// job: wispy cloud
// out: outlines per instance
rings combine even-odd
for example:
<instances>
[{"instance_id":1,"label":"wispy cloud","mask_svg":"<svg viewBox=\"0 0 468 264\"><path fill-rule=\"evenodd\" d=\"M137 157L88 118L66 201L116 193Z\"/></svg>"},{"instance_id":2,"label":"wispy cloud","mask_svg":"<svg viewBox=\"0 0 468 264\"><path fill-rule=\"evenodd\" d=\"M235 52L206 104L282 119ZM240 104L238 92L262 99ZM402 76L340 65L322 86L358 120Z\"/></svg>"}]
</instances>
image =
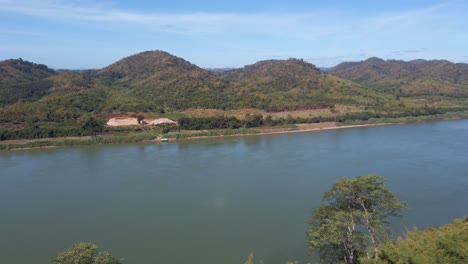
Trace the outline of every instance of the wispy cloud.
<instances>
[{"instance_id":1,"label":"wispy cloud","mask_svg":"<svg viewBox=\"0 0 468 264\"><path fill-rule=\"evenodd\" d=\"M340 33L344 36L363 35L370 35L387 30L398 29L411 24L416 24L442 10L446 5L436 5L421 9L388 14L379 14L369 17L354 17L350 14L337 10L320 10L310 13L294 13L290 14L266 13L205 13L201 12L191 13L155 13L130 11L116 8L114 5L108 4L83 3L83 1L37 0L25 0L21 1L5 0L0 0L0 12L5 12L62 21L70 23L77 22L85 22L115 24L140 24L149 25L161 31L185 34L220 34L233 31L253 32L275 36L300 36L306 39L324 37Z\"/></svg>"},{"instance_id":2,"label":"wispy cloud","mask_svg":"<svg viewBox=\"0 0 468 264\"><path fill-rule=\"evenodd\" d=\"M401 59L410 59L417 57L444 56L448 54L455 58L455 49L448 48L449 45L457 45L458 50L464 49L462 43L468 45L466 11L468 11L468 4L455 0L438 4L409 9L402 8L389 12L382 10L370 12L341 9L337 6L330 9L311 9L300 12L184 12L158 12L158 10L140 11L121 8L110 0L106 2L86 0L0 0L0 15L14 15L17 19L30 18L67 25L67 29L62 32L50 32L48 28L39 25L31 33L28 28L5 27L7 20L0 24L0 34L19 35L47 34L61 41L73 34L82 41L76 49L80 49L93 41L106 46L112 46L118 49L133 47L140 49L149 47L168 48L178 54L187 55L214 62L220 59L212 55L214 49L236 63L245 63L238 56L250 58L247 63L255 59L298 57L307 58L319 65L331 65L346 60L360 60L370 56L393 57ZM192 51L188 52L184 41L198 44L196 52ZM116 35L130 36L119 46L114 40ZM225 50L231 50L238 55L224 54ZM425 50L419 49L423 46L428 46ZM4 44L14 44L4 40ZM162 43L161 38L166 42L166 46Z\"/></svg>"},{"instance_id":3,"label":"wispy cloud","mask_svg":"<svg viewBox=\"0 0 468 264\"><path fill-rule=\"evenodd\" d=\"M242 13L208 13L204 12L188 13L146 13L117 9L110 6L87 4L49 0L28 0L22 1L0 0L0 12L5 12L71 23L76 22L96 22L120 25L124 24L129 25L141 24L149 26L154 30L184 34L219 34L228 31L239 31L263 33L273 35L292 35L306 32L315 37L331 33L333 28L324 24L314 27L327 19L327 14L294 14Z\"/></svg>"}]
</instances>

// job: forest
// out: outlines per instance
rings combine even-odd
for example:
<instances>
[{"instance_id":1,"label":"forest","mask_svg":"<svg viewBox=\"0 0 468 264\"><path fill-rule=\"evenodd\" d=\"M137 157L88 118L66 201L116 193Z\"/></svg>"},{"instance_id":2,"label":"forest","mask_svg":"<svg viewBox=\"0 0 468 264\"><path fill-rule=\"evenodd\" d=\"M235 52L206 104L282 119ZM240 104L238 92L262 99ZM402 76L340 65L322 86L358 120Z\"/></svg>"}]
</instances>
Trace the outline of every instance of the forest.
<instances>
[{"instance_id":1,"label":"forest","mask_svg":"<svg viewBox=\"0 0 468 264\"><path fill-rule=\"evenodd\" d=\"M343 63L325 72L310 63L300 59L274 60L261 61L241 68L222 71L208 71L164 51L146 51L125 58L99 70L69 71L56 71L43 65L21 60L8 60L0 62L0 140L33 139L75 136L89 136L113 132L104 125L110 117L120 116L171 117L180 123L179 130L232 129L304 123L331 122L344 123L380 122L385 119L399 119L403 123L405 118L437 116L463 118L468 110L468 65L445 61L418 61L418 63L371 58L363 62ZM217 116L194 116L189 112L204 109L218 111ZM309 111L309 116L296 116L294 112ZM135 128L129 127L127 132L134 132ZM261 118L255 111L263 111ZM247 113L239 115L235 111ZM290 113L281 116L277 113Z\"/></svg>"}]
</instances>

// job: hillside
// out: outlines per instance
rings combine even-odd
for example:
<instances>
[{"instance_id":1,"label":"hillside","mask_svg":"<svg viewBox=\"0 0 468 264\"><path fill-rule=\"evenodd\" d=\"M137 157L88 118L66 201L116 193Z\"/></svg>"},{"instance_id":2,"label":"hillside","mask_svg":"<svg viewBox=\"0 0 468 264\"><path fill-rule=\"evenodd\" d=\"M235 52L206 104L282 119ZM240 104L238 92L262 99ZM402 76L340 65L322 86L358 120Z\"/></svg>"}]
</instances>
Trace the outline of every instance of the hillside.
<instances>
[{"instance_id":1,"label":"hillside","mask_svg":"<svg viewBox=\"0 0 468 264\"><path fill-rule=\"evenodd\" d=\"M415 60L411 61L391 60L384 60L373 57L364 61L356 62L344 62L331 69L329 73L339 77L353 81L375 90L388 93L398 94L404 96L437 95L442 95L456 97L468 97L468 64L458 63L454 63L444 60Z\"/></svg>"},{"instance_id":2,"label":"hillside","mask_svg":"<svg viewBox=\"0 0 468 264\"><path fill-rule=\"evenodd\" d=\"M55 71L49 68L45 65L37 64L19 59L12 59L4 61L0 61L0 88L9 85L15 85L21 83L35 81L49 77L56 74Z\"/></svg>"},{"instance_id":3,"label":"hillside","mask_svg":"<svg viewBox=\"0 0 468 264\"><path fill-rule=\"evenodd\" d=\"M25 61L21 59L10 59L12 60L0 61L0 105L3 105L21 100L35 100L40 98L46 94L51 85L50 81L46 81L43 79L52 76L56 74L55 71L42 64L37 64Z\"/></svg>"},{"instance_id":4,"label":"hillside","mask_svg":"<svg viewBox=\"0 0 468 264\"><path fill-rule=\"evenodd\" d=\"M198 108L223 108L226 99L223 90L227 86L227 82L207 71L180 58L163 51L146 51L123 59L99 71L98 76L106 85L152 102L159 105L162 108L175 109Z\"/></svg>"},{"instance_id":5,"label":"hillside","mask_svg":"<svg viewBox=\"0 0 468 264\"><path fill-rule=\"evenodd\" d=\"M264 109L271 111L276 111L332 107L336 104L366 106L378 103L382 96L367 90L363 89L360 85L322 72L314 65L298 59L289 59L287 60L270 60L262 61L241 68L224 72L219 75L233 83L228 91L241 101L240 107L248 107Z\"/></svg>"},{"instance_id":6,"label":"hillside","mask_svg":"<svg viewBox=\"0 0 468 264\"><path fill-rule=\"evenodd\" d=\"M64 71L56 72L46 66L20 60L1 61L0 114L0 129L5 138L36 138L63 135L78 135L82 120L89 120L89 115L101 120L117 115L133 115L140 113L151 116L170 115L179 118L189 113L206 110L216 111L221 115L233 115L242 118L251 114L262 112L264 117L269 116L268 124L283 124L289 122L303 122L365 120L372 118L394 118L440 114L468 109L466 73L464 64L455 64L444 61L414 61L410 62L388 61L372 58L364 62L344 63L330 70L333 74L323 72L315 66L300 59L272 60L261 61L238 69L214 72L203 69L183 59L162 51L146 51L122 59L100 70ZM272 118L281 120L273 123Z\"/></svg>"}]
</instances>

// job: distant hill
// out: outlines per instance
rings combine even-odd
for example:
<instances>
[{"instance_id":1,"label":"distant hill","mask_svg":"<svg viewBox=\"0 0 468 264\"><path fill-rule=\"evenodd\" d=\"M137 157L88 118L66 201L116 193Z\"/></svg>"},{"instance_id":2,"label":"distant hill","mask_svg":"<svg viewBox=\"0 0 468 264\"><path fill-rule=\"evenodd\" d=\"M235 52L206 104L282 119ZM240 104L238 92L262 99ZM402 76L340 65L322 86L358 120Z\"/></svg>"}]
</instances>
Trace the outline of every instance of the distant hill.
<instances>
[{"instance_id":1,"label":"distant hill","mask_svg":"<svg viewBox=\"0 0 468 264\"><path fill-rule=\"evenodd\" d=\"M98 76L106 85L124 91L141 98L144 98L160 105L164 108L178 109L195 108L222 108L225 100L225 95L223 91L227 84L224 80L209 72L180 58L163 51L147 51L131 56L127 57L99 71Z\"/></svg>"},{"instance_id":2,"label":"distant hill","mask_svg":"<svg viewBox=\"0 0 468 264\"><path fill-rule=\"evenodd\" d=\"M76 123L80 116L87 114L102 116L140 112L170 112L191 109L214 109L225 110L253 108L271 112L314 109L322 109L327 114L341 115L347 112L367 112L366 116L389 115L394 112L398 116L417 113L416 108L434 106L455 109L465 109L468 86L466 64L455 64L445 61L426 61L420 60L408 62L371 58L362 62L343 63L324 73L314 65L299 59L275 60L265 60L240 68L214 72L203 69L179 57L158 50L142 52L122 59L100 70L69 71L65 70L55 71L46 66L20 60L9 60L0 62L0 126L5 123L17 124L28 120L39 121L48 124L68 122ZM400 96L407 97L400 101Z\"/></svg>"},{"instance_id":3,"label":"distant hill","mask_svg":"<svg viewBox=\"0 0 468 264\"><path fill-rule=\"evenodd\" d=\"M35 100L40 98L46 94L48 89L51 87L52 83L44 79L51 76L55 76L56 72L46 66L41 64L37 64L19 59L10 59L12 60L0 61L0 105L2 105L15 102L19 100Z\"/></svg>"},{"instance_id":4,"label":"distant hill","mask_svg":"<svg viewBox=\"0 0 468 264\"><path fill-rule=\"evenodd\" d=\"M330 107L336 104L347 104L354 105L362 103L365 105L369 103L375 103L373 96L363 89L361 86L354 83L322 72L314 65L299 59L288 59L286 60L270 60L262 61L241 68L224 72L220 75L232 83L230 91L242 99L243 104L242 107L250 107L261 108L272 111Z\"/></svg>"},{"instance_id":5,"label":"distant hill","mask_svg":"<svg viewBox=\"0 0 468 264\"><path fill-rule=\"evenodd\" d=\"M376 90L384 92L397 93L408 96L436 94L452 96L468 96L468 64L458 63L454 63L444 60L415 60L411 61L391 60L385 60L373 57L364 61L356 62L344 62L330 69L329 73L342 78L350 80Z\"/></svg>"},{"instance_id":6,"label":"distant hill","mask_svg":"<svg viewBox=\"0 0 468 264\"><path fill-rule=\"evenodd\" d=\"M11 60L0 61L0 87L8 85L15 85L24 82L28 82L35 81L55 75L56 73L54 70L49 68L45 65L37 64L19 59L9 59Z\"/></svg>"}]
</instances>

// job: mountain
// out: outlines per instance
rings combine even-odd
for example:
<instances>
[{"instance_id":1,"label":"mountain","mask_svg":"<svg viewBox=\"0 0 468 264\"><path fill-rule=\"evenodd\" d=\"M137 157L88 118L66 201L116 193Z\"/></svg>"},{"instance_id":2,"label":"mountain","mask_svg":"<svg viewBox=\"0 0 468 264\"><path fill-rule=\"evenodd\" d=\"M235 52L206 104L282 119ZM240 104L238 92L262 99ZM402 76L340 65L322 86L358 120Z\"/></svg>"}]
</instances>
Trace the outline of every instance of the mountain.
<instances>
[{"instance_id":1,"label":"mountain","mask_svg":"<svg viewBox=\"0 0 468 264\"><path fill-rule=\"evenodd\" d=\"M20 83L27 82L35 81L49 77L56 74L55 71L49 68L45 65L37 64L19 59L9 59L11 60L0 61L0 88L9 85L15 85Z\"/></svg>"},{"instance_id":2,"label":"mountain","mask_svg":"<svg viewBox=\"0 0 468 264\"><path fill-rule=\"evenodd\" d=\"M390 115L399 116L417 113L414 109L424 107L423 111L428 112L428 107L446 107L443 109L466 109L465 97L468 89L465 64L455 64L445 61L427 61L419 60L408 62L371 58L363 62L351 62L341 64L325 73L312 64L299 59L275 60L265 60L240 68L217 72L211 72L164 51L146 51L122 59L100 70L64 71L57 72L44 65L18 60L0 61L0 127L25 123L62 124L69 122L75 126L81 115L89 114L103 117L110 115L141 112L170 112L195 108L212 108L222 110L253 108L272 112L311 109L323 109L325 114L366 112L368 116Z\"/></svg>"},{"instance_id":3,"label":"mountain","mask_svg":"<svg viewBox=\"0 0 468 264\"><path fill-rule=\"evenodd\" d=\"M97 75L106 85L120 90L160 105L164 108L176 109L197 108L222 108L225 97L223 90L227 85L226 81L207 71L180 58L163 51L148 51L127 57L99 71Z\"/></svg>"},{"instance_id":4,"label":"mountain","mask_svg":"<svg viewBox=\"0 0 468 264\"><path fill-rule=\"evenodd\" d=\"M12 60L0 61L0 105L3 105L15 102L19 100L36 100L47 94L47 90L51 87L52 83L44 79L48 77L53 76L57 73L45 65L32 63L21 59L10 59Z\"/></svg>"},{"instance_id":5,"label":"mountain","mask_svg":"<svg viewBox=\"0 0 468 264\"><path fill-rule=\"evenodd\" d=\"M243 103L239 107L249 107L258 108L274 111L317 108L331 107L336 104L347 104L354 105L362 103L365 105L374 103L373 95L366 91L361 86L354 83L322 72L314 65L299 59L288 59L286 60L271 60L261 61L245 67L224 72L220 76L231 82L230 92L240 98Z\"/></svg>"},{"instance_id":6,"label":"mountain","mask_svg":"<svg viewBox=\"0 0 468 264\"><path fill-rule=\"evenodd\" d=\"M415 60L411 61L391 60L385 60L373 57L364 61L356 62L344 62L331 69L329 73L342 78L347 79L379 91L400 94L405 96L428 95L444 95L458 97L464 97L468 96L468 64L458 63L454 63L444 60Z\"/></svg>"}]
</instances>

